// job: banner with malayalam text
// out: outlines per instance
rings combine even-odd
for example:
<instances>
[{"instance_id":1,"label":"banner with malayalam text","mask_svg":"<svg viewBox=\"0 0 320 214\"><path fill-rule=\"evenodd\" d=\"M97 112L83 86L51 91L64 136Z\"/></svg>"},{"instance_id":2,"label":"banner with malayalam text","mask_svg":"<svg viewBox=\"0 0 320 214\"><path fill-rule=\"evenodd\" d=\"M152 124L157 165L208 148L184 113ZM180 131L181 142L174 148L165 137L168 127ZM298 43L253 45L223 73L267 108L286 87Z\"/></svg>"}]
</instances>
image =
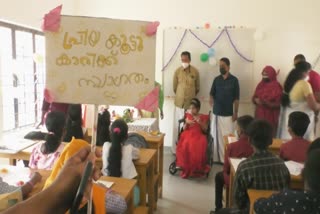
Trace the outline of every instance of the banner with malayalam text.
<instances>
[{"instance_id":1,"label":"banner with malayalam text","mask_svg":"<svg viewBox=\"0 0 320 214\"><path fill-rule=\"evenodd\" d=\"M54 102L73 103L100 104L125 105L134 106L142 100L154 89L156 36L147 36L145 32L149 22L110 19L104 18L79 17L73 16L61 16L60 28L58 32L45 32L46 42L46 88L49 92Z\"/></svg>"}]
</instances>

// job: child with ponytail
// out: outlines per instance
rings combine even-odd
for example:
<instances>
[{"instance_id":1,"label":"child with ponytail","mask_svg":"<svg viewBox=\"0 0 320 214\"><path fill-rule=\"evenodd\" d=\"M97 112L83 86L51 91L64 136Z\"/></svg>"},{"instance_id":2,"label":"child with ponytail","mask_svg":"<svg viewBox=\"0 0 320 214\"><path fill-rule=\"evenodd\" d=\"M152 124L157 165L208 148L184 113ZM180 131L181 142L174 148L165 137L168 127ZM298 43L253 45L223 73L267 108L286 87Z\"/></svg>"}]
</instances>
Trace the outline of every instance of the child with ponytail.
<instances>
[{"instance_id":1,"label":"child with ponytail","mask_svg":"<svg viewBox=\"0 0 320 214\"><path fill-rule=\"evenodd\" d=\"M111 128L111 142L105 142L103 145L103 168L102 173L107 176L117 177L121 177L129 179L134 179L137 175L135 167L132 160L135 160L139 158L139 150L131 145L124 145L124 144L128 137L128 127L124 120L118 119L112 123Z\"/></svg>"},{"instance_id":2,"label":"child with ponytail","mask_svg":"<svg viewBox=\"0 0 320 214\"><path fill-rule=\"evenodd\" d=\"M60 112L51 112L47 115L45 124L48 131L45 138L45 142L37 145L33 150L30 158L29 167L33 169L40 169L51 170L56 160L60 155L64 147L64 144L61 144L62 140L62 137L64 133L65 121L65 117L64 113Z\"/></svg>"}]
</instances>

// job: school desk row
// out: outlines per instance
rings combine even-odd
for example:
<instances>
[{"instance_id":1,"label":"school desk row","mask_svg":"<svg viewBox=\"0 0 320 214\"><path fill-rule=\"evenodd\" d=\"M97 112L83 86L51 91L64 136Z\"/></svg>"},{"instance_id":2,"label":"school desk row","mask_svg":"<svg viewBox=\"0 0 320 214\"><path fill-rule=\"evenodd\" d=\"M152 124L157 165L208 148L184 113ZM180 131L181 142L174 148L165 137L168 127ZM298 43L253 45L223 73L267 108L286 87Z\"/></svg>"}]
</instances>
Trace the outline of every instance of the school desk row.
<instances>
[{"instance_id":1,"label":"school desk row","mask_svg":"<svg viewBox=\"0 0 320 214\"><path fill-rule=\"evenodd\" d=\"M164 134L160 134L156 136L154 136L146 132L137 132L145 137L150 149L140 149L140 158L134 162L138 175L137 179L140 190L140 200L141 206L145 206L148 204L150 214L157 208L157 203L158 197L162 198L163 184L163 154ZM0 158L8 158L10 162L10 165L15 165L17 160L29 160L33 148L36 144L20 152L13 154L0 153ZM98 159L96 163L98 167L102 168L102 159Z\"/></svg>"},{"instance_id":2,"label":"school desk row","mask_svg":"<svg viewBox=\"0 0 320 214\"><path fill-rule=\"evenodd\" d=\"M233 186L235 174L237 169L237 165L233 163L235 162L230 161L231 165L230 178L230 184L229 189L226 193L226 206L228 207L232 207L233 203L233 195L232 197L233 191ZM301 190L304 188L304 184L301 173L300 175L291 175L290 185L290 188L295 189ZM269 151L276 155L279 155L281 145L285 142L285 140L279 139L273 139L272 145L269 146ZM224 140L225 150L227 145L228 144L234 141L234 135L227 135L229 136L224 136ZM256 196L259 192L260 191L254 192L253 190L252 190ZM267 194L271 191L266 191ZM264 191L262 191L262 194L264 194Z\"/></svg>"}]
</instances>

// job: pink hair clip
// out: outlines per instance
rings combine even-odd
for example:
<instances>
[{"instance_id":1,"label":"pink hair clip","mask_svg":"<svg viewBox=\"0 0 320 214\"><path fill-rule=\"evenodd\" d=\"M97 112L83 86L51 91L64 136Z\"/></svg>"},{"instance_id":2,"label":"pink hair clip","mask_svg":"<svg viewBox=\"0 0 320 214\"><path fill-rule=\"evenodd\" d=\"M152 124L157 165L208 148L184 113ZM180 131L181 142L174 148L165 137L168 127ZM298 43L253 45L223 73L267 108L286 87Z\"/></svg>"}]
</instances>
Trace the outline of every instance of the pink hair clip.
<instances>
[{"instance_id":1,"label":"pink hair clip","mask_svg":"<svg viewBox=\"0 0 320 214\"><path fill-rule=\"evenodd\" d=\"M114 128L113 131L115 133L120 134L121 131L120 128L116 127L118 128Z\"/></svg>"}]
</instances>

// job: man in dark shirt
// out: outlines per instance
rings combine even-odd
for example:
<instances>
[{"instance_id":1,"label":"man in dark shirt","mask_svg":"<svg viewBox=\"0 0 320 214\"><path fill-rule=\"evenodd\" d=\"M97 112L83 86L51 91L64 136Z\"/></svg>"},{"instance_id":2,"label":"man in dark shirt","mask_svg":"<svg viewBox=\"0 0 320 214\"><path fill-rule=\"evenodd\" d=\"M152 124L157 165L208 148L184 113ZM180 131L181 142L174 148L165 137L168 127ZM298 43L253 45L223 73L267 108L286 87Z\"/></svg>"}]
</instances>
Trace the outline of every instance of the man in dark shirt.
<instances>
[{"instance_id":1,"label":"man in dark shirt","mask_svg":"<svg viewBox=\"0 0 320 214\"><path fill-rule=\"evenodd\" d=\"M230 60L227 58L221 58L220 61L220 71L221 75L217 76L214 80L211 88L210 95L210 103L213 108L212 130L211 131L214 139L213 152L214 161L223 162L224 158L224 147L223 136L234 133L234 121L236 121L238 115L239 99L239 94L240 92L238 79L230 73Z\"/></svg>"},{"instance_id":2,"label":"man in dark shirt","mask_svg":"<svg viewBox=\"0 0 320 214\"><path fill-rule=\"evenodd\" d=\"M320 214L320 185L319 181L320 175L320 149L317 148L309 153L306 161L303 175L305 183L306 190L302 191L286 190L272 196L268 199L263 198L256 201L254 208L255 212L259 214L267 214L271 213L280 214L286 213L299 214L306 213L311 214Z\"/></svg>"}]
</instances>

